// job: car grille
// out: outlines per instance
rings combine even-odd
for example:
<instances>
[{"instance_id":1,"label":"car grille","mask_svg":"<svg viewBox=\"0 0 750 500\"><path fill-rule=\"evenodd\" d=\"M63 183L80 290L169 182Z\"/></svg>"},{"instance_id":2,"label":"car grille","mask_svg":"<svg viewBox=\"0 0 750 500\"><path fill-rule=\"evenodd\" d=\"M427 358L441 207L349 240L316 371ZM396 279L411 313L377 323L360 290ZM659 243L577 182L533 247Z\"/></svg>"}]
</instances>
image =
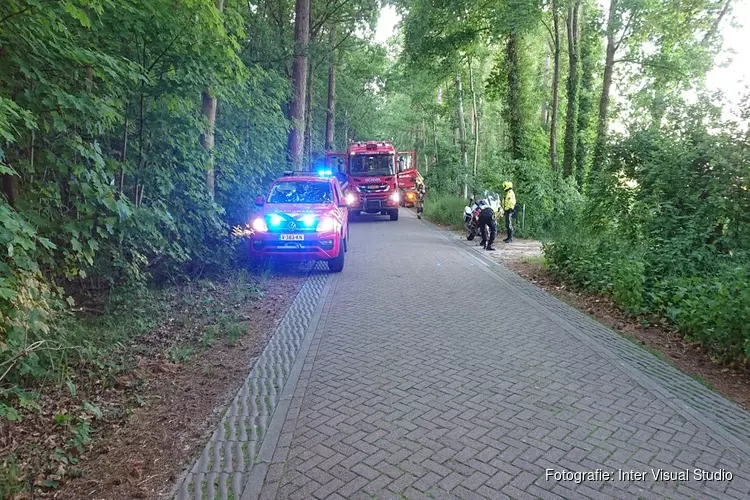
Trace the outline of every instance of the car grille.
<instances>
[{"instance_id":1,"label":"car grille","mask_svg":"<svg viewBox=\"0 0 750 500\"><path fill-rule=\"evenodd\" d=\"M389 187L387 184L380 184L376 185L361 185L357 187L357 190L362 193L379 193L388 191Z\"/></svg>"}]
</instances>

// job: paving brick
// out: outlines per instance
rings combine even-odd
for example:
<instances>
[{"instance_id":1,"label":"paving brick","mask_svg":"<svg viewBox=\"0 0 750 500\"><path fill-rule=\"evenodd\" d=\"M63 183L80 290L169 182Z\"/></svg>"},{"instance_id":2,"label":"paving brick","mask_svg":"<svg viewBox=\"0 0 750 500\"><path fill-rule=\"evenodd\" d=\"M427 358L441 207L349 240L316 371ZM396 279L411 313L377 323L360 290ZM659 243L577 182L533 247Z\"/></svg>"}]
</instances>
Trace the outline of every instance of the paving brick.
<instances>
[{"instance_id":1,"label":"paving brick","mask_svg":"<svg viewBox=\"0 0 750 500\"><path fill-rule=\"evenodd\" d=\"M352 242L342 274L311 274L309 291L300 295L253 367L251 376L230 406L231 425L220 429L193 466L207 471L223 467L223 474L248 472L253 460L230 459L238 448L226 436L253 438L256 451L262 444L256 427L266 433L274 408L268 407L258 381L268 379L277 360L285 359L287 376L304 335L314 336L299 380L268 475L263 498L329 497L334 498L394 498L400 493L439 498L649 498L747 498L750 493L750 449L728 446L728 435L750 446L750 415L626 340L504 268L481 266L466 255L477 247L461 249L405 211L399 221L352 223ZM710 470L722 467L735 474L732 483L602 483L543 480L545 468L575 472L599 468L648 470L652 467L690 468L702 466ZM498 297L502 297L502 322L489 321L483 329L467 323L466 310L499 310ZM327 308L314 332L306 329L324 284L331 285ZM240 424L245 417L257 420ZM191 497L180 492L179 500Z\"/></svg>"},{"instance_id":2,"label":"paving brick","mask_svg":"<svg viewBox=\"0 0 750 500\"><path fill-rule=\"evenodd\" d=\"M429 472L412 485L417 489L421 491L427 491L429 490L442 479L443 476L441 476L433 472Z\"/></svg>"}]
</instances>

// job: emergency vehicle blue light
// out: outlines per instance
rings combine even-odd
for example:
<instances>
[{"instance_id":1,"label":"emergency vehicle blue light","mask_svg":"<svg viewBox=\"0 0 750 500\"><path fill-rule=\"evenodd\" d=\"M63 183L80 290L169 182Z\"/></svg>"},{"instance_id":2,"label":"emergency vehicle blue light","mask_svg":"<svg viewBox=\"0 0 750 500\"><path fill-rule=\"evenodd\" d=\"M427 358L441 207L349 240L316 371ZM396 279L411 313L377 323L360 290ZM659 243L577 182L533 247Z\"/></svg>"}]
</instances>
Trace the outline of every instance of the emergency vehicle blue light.
<instances>
[{"instance_id":1,"label":"emergency vehicle blue light","mask_svg":"<svg viewBox=\"0 0 750 500\"><path fill-rule=\"evenodd\" d=\"M325 177L329 177L333 174L331 169L318 169L316 172L318 176Z\"/></svg>"},{"instance_id":2,"label":"emergency vehicle blue light","mask_svg":"<svg viewBox=\"0 0 750 500\"><path fill-rule=\"evenodd\" d=\"M271 214L269 217L269 221L270 225L275 226L277 226L281 224L283 220L283 218L277 214Z\"/></svg>"}]
</instances>

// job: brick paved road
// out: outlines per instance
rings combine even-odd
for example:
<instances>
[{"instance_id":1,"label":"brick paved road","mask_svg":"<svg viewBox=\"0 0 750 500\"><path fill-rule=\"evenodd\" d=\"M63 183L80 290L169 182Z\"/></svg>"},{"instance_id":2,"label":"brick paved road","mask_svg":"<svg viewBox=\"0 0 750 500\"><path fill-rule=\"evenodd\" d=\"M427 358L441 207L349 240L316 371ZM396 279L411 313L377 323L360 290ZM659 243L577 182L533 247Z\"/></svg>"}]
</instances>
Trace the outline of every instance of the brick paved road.
<instances>
[{"instance_id":1,"label":"brick paved road","mask_svg":"<svg viewBox=\"0 0 750 500\"><path fill-rule=\"evenodd\" d=\"M315 330L295 362L299 378L286 404L278 407L241 498L577 498L747 498L750 494L750 416L596 323L497 266L488 264L407 212L396 223L383 219L353 224L345 270L330 279ZM561 472L603 471L615 474L615 480L564 481L544 478L546 468ZM651 470L690 470L690 480L652 481ZM692 479L693 468L732 473L732 480L702 481ZM616 476L619 469L648 473L644 480L621 481ZM723 414L729 425L715 417Z\"/></svg>"}]
</instances>

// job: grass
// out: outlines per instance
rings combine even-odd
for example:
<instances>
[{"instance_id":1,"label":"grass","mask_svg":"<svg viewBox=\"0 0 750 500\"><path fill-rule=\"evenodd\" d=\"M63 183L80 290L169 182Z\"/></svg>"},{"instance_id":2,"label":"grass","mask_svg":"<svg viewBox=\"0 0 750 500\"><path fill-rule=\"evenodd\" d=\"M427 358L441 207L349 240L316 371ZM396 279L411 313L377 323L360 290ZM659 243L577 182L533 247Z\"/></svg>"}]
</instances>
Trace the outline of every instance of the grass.
<instances>
[{"instance_id":1,"label":"grass","mask_svg":"<svg viewBox=\"0 0 750 500\"><path fill-rule=\"evenodd\" d=\"M544 255L538 255L534 256L524 256L519 260L523 263L534 265L539 267L543 269L548 269L548 265Z\"/></svg>"},{"instance_id":2,"label":"grass","mask_svg":"<svg viewBox=\"0 0 750 500\"><path fill-rule=\"evenodd\" d=\"M242 336L246 333L247 329L245 325L241 323L237 322L233 322L228 325L226 332L228 340L230 345L235 345Z\"/></svg>"},{"instance_id":3,"label":"grass","mask_svg":"<svg viewBox=\"0 0 750 500\"><path fill-rule=\"evenodd\" d=\"M463 214L464 208L469 203L464 198L455 196L443 196L438 195L425 198L424 214L429 220L458 229L463 229Z\"/></svg>"},{"instance_id":4,"label":"grass","mask_svg":"<svg viewBox=\"0 0 750 500\"><path fill-rule=\"evenodd\" d=\"M168 350L166 354L167 359L172 363L181 364L185 363L190 360L195 351L194 349L188 346L184 346L172 345Z\"/></svg>"}]
</instances>

